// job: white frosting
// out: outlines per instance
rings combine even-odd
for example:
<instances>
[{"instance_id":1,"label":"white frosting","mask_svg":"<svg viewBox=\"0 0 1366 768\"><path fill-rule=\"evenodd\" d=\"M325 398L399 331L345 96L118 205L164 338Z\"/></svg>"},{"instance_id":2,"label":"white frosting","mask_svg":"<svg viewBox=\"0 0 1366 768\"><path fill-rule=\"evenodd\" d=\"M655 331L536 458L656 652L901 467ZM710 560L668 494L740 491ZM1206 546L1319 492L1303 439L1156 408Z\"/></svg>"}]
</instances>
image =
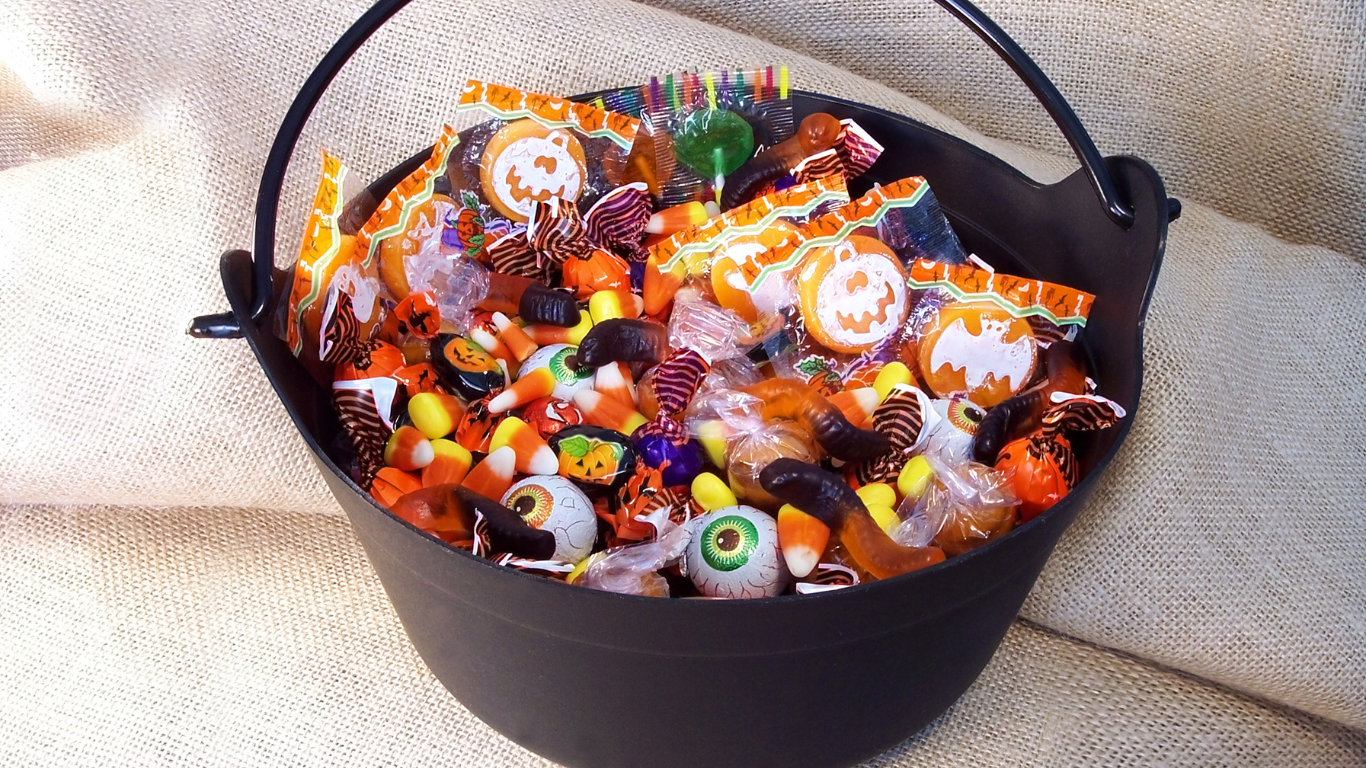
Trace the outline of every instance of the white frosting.
<instances>
[{"instance_id":1,"label":"white frosting","mask_svg":"<svg viewBox=\"0 0 1366 768\"><path fill-rule=\"evenodd\" d=\"M1033 368L1035 355L1034 343L1027 334L1009 343L1005 341L1013 320L991 320L983 317L981 335L974 335L969 332L962 317L958 317L939 337L930 355L930 371L936 371L946 363L954 371L963 370L966 386L971 390L982 386L989 375L999 382L1007 382L1012 392L1024 385Z\"/></svg>"},{"instance_id":2,"label":"white frosting","mask_svg":"<svg viewBox=\"0 0 1366 768\"><path fill-rule=\"evenodd\" d=\"M768 247L756 239L746 239L742 241L733 241L724 245L719 257L730 258L739 268L726 275L725 282L731 287L739 291L750 291L750 286L746 278L746 266L756 274L758 270L757 258L768 251ZM751 296L751 301L758 312L765 315L776 314L782 307L791 303L790 280L784 275L774 275L768 277Z\"/></svg>"},{"instance_id":3,"label":"white frosting","mask_svg":"<svg viewBox=\"0 0 1366 768\"><path fill-rule=\"evenodd\" d=\"M331 284L338 290L349 294L352 298L354 315L361 324L369 321L374 311L378 289L378 281L366 278L356 264L346 264L335 271Z\"/></svg>"},{"instance_id":4,"label":"white frosting","mask_svg":"<svg viewBox=\"0 0 1366 768\"><path fill-rule=\"evenodd\" d=\"M844 346L861 347L871 346L891 336L904 322L908 308L908 296L904 277L895 264L884 255L857 253L847 256L854 248L847 242L837 247L835 263L822 278L817 290L814 311L821 326L830 339Z\"/></svg>"},{"instance_id":5,"label":"white frosting","mask_svg":"<svg viewBox=\"0 0 1366 768\"><path fill-rule=\"evenodd\" d=\"M545 201L556 196L571 201L577 200L584 183L583 174L578 163L568 148L574 137L562 130L555 130L545 137L528 137L517 140L507 145L494 161L490 170L490 179L495 195L519 215L530 218L533 201Z\"/></svg>"}]
</instances>

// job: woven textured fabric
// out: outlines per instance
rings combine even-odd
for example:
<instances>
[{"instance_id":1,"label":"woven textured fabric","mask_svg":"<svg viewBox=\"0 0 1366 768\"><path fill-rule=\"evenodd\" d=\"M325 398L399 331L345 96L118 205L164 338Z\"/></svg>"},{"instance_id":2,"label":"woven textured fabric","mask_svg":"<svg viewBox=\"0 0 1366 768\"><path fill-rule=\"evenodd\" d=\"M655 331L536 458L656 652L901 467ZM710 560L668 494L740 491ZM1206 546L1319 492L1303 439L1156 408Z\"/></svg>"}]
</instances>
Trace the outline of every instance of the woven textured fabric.
<instances>
[{"instance_id":1,"label":"woven textured fabric","mask_svg":"<svg viewBox=\"0 0 1366 768\"><path fill-rule=\"evenodd\" d=\"M1214 28L1168 22L1213 13L1189 0L1121 10L1119 27L1082 2L1002 1L983 3L1054 74L1108 151L1138 150L1186 195L1186 214L1173 227L1147 330L1145 395L1132 436L1079 522L1064 540L1025 609L1026 617L1059 632L1125 651L1359 728L1366 728L1366 501L1366 443L1355 428L1366 416L1360 208L1333 208L1364 189L1347 130L1362 111L1341 115L1341 89L1289 75L1260 78L1260 105L1296 104L1308 145L1284 142L1252 123L1293 120L1268 107L1253 115L1199 90L1245 94L1252 73L1204 65ZM251 507L290 513L338 511L244 343L195 341L182 333L192 315L225 309L216 267L221 249L248 245L259 170L288 102L324 51L364 9L364 1L213 5L197 0L0 0L0 298L0 502ZM921 60L904 27L923 24L912 6L816 6L830 25L851 31L823 46L801 41L808 3L750 4L745 29L798 50L623 0L588 0L547 9L532 0L449 5L420 0L374 37L321 100L288 173L279 236L281 262L291 259L322 145L339 152L364 179L431 141L469 76L563 94L631 82L678 68L788 62L799 86L888 108L971 140L1037 178L1059 178L1075 169L1034 106L997 61L976 57L973 39L959 34L963 54ZM1278 51L1357 11L1326 10L1255 29L1257 14L1221 17L1229 34L1263 35ZM1286 60L1330 71L1360 103L1362 63L1327 42ZM1179 71L1100 67L1100 54L1070 58L1064 52L1112 50L1189 62ZM169 569L185 580L228 567L220 562L158 558L146 547L144 568ZM1246 182L1216 138L1262 160L1265 175ZM204 701L237 695L222 671L195 691ZM160 513L171 528L199 525L184 510ZM1307 158L1305 145L1344 161L1329 168ZM933 98L939 113L882 83ZM759 23L783 7L793 11L790 24ZM111 543L91 559L130 556ZM998 137L977 134L947 115L957 115ZM1321 245L1289 245L1264 229ZM288 722L323 717L304 706ZM331 555L307 548L296 555L309 561ZM1076 711L1075 732L1096 709ZM1170 709L1166 721L1185 721L1186 710ZM143 585L160 600L171 587ZM1214 208L1261 225L1237 224Z\"/></svg>"},{"instance_id":2,"label":"woven textured fabric","mask_svg":"<svg viewBox=\"0 0 1366 768\"><path fill-rule=\"evenodd\" d=\"M1253 222L1288 240L1322 245L1366 259L1366 189L1361 185L1366 159L1366 3L1329 0L981 0L976 3L1030 54L1073 106L1104 154L1135 154L1155 165L1175 196L1195 198L1236 219ZM824 0L795 4L750 0L645 0L815 57L914 96L990 136L1063 155L1070 152L1060 133L1018 78L980 40L931 0L870 0L856 3Z\"/></svg>"},{"instance_id":3,"label":"woven textured fabric","mask_svg":"<svg viewBox=\"0 0 1366 768\"><path fill-rule=\"evenodd\" d=\"M6 724L0 764L70 768L111 765L288 766L551 766L485 727L456 702L421 664L345 521L324 516L232 509L145 509L11 507L0 509L0 680L0 721ZM922 766L1124 765L1237 765L1330 768L1366 762L1366 733L1263 703L1026 625L1016 625L980 679L952 709L922 733L867 765L883 768Z\"/></svg>"}]
</instances>

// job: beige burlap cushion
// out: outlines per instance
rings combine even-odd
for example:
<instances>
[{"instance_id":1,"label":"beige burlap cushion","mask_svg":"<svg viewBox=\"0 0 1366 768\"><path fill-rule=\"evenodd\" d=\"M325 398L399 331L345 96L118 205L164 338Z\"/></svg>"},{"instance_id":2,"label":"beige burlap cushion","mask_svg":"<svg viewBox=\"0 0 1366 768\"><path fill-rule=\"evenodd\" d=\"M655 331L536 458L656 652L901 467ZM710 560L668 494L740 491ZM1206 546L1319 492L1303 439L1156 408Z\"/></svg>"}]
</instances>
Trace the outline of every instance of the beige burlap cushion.
<instances>
[{"instance_id":1,"label":"beige burlap cushion","mask_svg":"<svg viewBox=\"0 0 1366 768\"><path fill-rule=\"evenodd\" d=\"M180 509L0 507L0 682L6 693L0 697L0 764L60 768L119 765L288 766L458 766L537 768L553 765L504 739L475 719L444 690L415 654L345 521L327 516L218 508ZM1119 655L1018 623L976 684L951 711L916 737L868 764L885 768L1053 765L1249 765L1273 767L1349 768L1366 761L1366 735L1341 725L1255 700Z\"/></svg>"},{"instance_id":2,"label":"beige burlap cushion","mask_svg":"<svg viewBox=\"0 0 1366 768\"><path fill-rule=\"evenodd\" d=\"M1362 437L1366 293L1359 207L1332 207L1361 193L1359 111L1342 114L1339 82L1360 101L1363 59L1325 33L1342 12L1270 3L1281 25L1269 30L1254 14L1218 15L1219 24L1168 23L1215 13L1190 0L1111 13L1079 3L1016 0L986 4L1057 76L1108 153L1139 151L1186 195L1186 215L1174 225L1147 332L1145 399L1130 441L1026 604L1025 617L1057 631L1140 656L1358 728L1366 726L1366 445ZM337 509L243 343L195 341L182 334L191 315L223 309L216 257L226 247L248 246L255 191L266 150L289 100L325 49L365 8L361 1L219 4L156 0L104 5L84 0L0 0L0 297L0 501L34 504L225 506L333 514ZM973 54L937 55L904 37L908 27L941 46L931 11L908 6L783 3L746 5L746 33L779 35L793 50L628 1L594 0L548 9L536 1L446 4L419 0L365 47L319 106L290 171L280 253L292 252L321 144L345 156L361 176L376 173L430 140L469 75L560 93L626 83L671 69L787 61L801 86L893 109L974 141L1040 179L1073 171L1033 107L1001 83L1003 68ZM1218 61L1261 61L1255 42L1296 52L1284 65L1334 77L1264 78L1254 66L1209 67L1209 40L1217 33L1247 43ZM149 575L144 589L161 596L189 574L222 566L130 540ZM773 21L785 7L798 19L815 12L845 30L821 45L799 37L816 26ZM1317 155L1343 157L1341 165L1308 164L1309 150L1280 141L1270 126L1302 123ZM1230 161L1231 145L1265 163L1265 175L1248 181ZM182 509L160 513L170 532L204 523ZM941 113L837 64L932 99ZM1250 91L1262 99L1229 123L1230 100ZM231 694L222 677L195 689L205 701ZM66 546L41 528L26 528L40 549ZM100 702L102 718L142 717ZM1292 44L1307 35L1324 41L1305 54ZM978 134L945 114L959 115L998 138ZM1321 244L1290 246L1265 231ZM1159 59L1165 69L1146 70L1132 63ZM1083 685L1110 686L1102 674Z\"/></svg>"}]
</instances>

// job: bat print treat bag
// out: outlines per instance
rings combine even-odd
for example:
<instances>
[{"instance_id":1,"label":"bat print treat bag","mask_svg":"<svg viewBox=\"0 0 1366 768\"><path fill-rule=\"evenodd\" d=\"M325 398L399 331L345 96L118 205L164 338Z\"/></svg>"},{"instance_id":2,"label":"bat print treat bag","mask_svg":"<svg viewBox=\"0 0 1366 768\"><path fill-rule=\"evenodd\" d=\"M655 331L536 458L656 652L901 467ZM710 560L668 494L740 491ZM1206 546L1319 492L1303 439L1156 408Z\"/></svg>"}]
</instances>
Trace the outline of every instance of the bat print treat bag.
<instances>
[{"instance_id":1,"label":"bat print treat bag","mask_svg":"<svg viewBox=\"0 0 1366 768\"><path fill-rule=\"evenodd\" d=\"M287 115L263 176L255 259L242 250L224 254L223 277L232 312L195 320L194 335L246 338L350 520L416 648L439 679L478 717L526 747L569 766L850 766L910 736L950 706L987 663L1052 549L1126 435L1141 384L1141 326L1174 208L1152 168L1132 157L1102 158L1054 87L991 21L965 2L940 0L1014 66L1067 135L1084 168L1058 184L1039 185L983 151L893 113L797 90L786 67L664 73L638 85L569 98L474 79L456 89L451 112L480 116L465 130L433 125L430 146L357 192L343 157L326 151L294 267L276 270L274 231L283 174L313 103L351 53L403 3L379 3L328 54Z\"/></svg>"}]
</instances>

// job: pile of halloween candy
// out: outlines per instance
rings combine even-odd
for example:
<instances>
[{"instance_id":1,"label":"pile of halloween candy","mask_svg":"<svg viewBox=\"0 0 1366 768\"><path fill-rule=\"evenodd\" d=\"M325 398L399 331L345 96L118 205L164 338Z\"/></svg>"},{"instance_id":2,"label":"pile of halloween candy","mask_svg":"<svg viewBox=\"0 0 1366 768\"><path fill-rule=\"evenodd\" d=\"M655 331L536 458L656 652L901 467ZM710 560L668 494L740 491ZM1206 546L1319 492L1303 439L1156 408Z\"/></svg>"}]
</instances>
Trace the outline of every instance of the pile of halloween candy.
<instances>
[{"instance_id":1,"label":"pile of halloween candy","mask_svg":"<svg viewBox=\"0 0 1366 768\"><path fill-rule=\"evenodd\" d=\"M762 597L833 589L924 568L997 538L1056 503L1080 478L1068 433L1109 427L1125 416L1120 406L1095 394L1075 342L1094 297L1063 286L1003 275L964 253L924 178L902 178L854 199L849 192L885 149L857 123L817 112L795 124L785 68L677 75L581 104L471 80L461 95L461 110L480 110L492 118L460 133L447 126L426 158L391 190L348 195L346 167L328 153L279 331L332 396L343 429L335 455L377 502L429 534L506 566L603 590L655 596Z\"/></svg>"}]
</instances>

